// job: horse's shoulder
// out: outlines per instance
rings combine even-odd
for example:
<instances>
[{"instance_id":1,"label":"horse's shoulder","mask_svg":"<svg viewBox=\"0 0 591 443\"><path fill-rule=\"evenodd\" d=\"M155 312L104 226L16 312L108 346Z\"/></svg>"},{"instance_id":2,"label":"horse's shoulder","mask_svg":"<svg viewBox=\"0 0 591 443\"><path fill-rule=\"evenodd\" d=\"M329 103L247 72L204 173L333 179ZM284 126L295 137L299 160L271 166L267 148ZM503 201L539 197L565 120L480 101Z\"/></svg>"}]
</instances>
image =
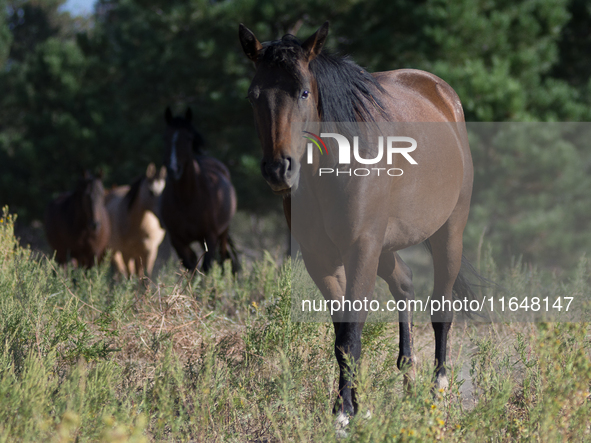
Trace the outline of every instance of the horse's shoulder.
<instances>
[{"instance_id":1,"label":"horse's shoulder","mask_svg":"<svg viewBox=\"0 0 591 443\"><path fill-rule=\"evenodd\" d=\"M459 97L452 87L442 79L435 75L425 71L413 69L401 69L392 71L378 72L373 74L376 79L392 96L396 97L396 90L403 89L418 93L438 107L443 112L450 121L464 121L464 115L462 106Z\"/></svg>"},{"instance_id":2,"label":"horse's shoulder","mask_svg":"<svg viewBox=\"0 0 591 443\"><path fill-rule=\"evenodd\" d=\"M224 163L217 159L213 157L204 155L197 158L197 162L202 169L206 172L226 176L229 180L230 176L230 172Z\"/></svg>"}]
</instances>

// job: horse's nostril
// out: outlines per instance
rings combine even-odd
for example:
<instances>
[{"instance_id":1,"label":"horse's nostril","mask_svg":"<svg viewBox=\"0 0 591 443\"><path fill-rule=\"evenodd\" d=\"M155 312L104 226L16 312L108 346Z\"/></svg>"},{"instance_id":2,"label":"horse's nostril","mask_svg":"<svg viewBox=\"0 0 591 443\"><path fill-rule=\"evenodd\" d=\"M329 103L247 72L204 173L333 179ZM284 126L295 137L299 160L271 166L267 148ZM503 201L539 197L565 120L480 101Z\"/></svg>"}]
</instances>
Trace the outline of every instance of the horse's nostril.
<instances>
[{"instance_id":1,"label":"horse's nostril","mask_svg":"<svg viewBox=\"0 0 591 443\"><path fill-rule=\"evenodd\" d=\"M292 161L291 157L283 157L285 158L271 159L267 159L261 160L261 168L262 174L266 181L275 185L286 185L291 180L293 172L292 165Z\"/></svg>"}]
</instances>

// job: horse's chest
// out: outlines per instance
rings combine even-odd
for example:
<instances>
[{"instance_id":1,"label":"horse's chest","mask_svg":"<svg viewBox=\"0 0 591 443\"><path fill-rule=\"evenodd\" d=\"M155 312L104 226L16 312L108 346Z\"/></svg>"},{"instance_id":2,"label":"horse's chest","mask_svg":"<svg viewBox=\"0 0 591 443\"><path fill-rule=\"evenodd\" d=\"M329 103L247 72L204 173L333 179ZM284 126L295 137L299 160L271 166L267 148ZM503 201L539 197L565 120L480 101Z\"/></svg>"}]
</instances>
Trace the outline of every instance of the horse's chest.
<instances>
[{"instance_id":1,"label":"horse's chest","mask_svg":"<svg viewBox=\"0 0 591 443\"><path fill-rule=\"evenodd\" d=\"M170 213L166 215L162 214L168 230L174 235L188 240L189 241L202 240L207 232L208 221L206 215L199 216L199 211L191 210L191 208L186 208L184 213L179 210L176 214Z\"/></svg>"}]
</instances>

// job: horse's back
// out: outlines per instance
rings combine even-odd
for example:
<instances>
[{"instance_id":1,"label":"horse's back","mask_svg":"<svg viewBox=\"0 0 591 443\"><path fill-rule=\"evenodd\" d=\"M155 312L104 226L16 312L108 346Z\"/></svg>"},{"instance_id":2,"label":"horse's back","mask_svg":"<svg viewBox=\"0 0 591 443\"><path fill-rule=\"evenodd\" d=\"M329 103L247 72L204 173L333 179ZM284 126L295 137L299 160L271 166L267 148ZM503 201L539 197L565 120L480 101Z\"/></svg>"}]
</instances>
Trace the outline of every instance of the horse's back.
<instances>
[{"instance_id":1,"label":"horse's back","mask_svg":"<svg viewBox=\"0 0 591 443\"><path fill-rule=\"evenodd\" d=\"M130 187L127 185L122 185L124 186L119 186L112 189L105 193L105 207L116 205L128 192Z\"/></svg>"},{"instance_id":2,"label":"horse's back","mask_svg":"<svg viewBox=\"0 0 591 443\"><path fill-rule=\"evenodd\" d=\"M452 87L443 80L435 75L425 71L410 69L402 69L391 71L379 72L372 74L393 99L383 103L389 112L394 115L396 121L435 121L464 122L464 114L460 99Z\"/></svg>"},{"instance_id":3,"label":"horse's back","mask_svg":"<svg viewBox=\"0 0 591 443\"><path fill-rule=\"evenodd\" d=\"M374 76L386 91L383 97L382 104L393 122L426 123L449 122L455 141L454 145L460 148L463 170L463 193L467 195L471 194L471 184L473 180L473 168L466 130L464 114L460 98L452 87L442 79L431 73L424 71L412 69L401 69L392 71L373 73ZM431 134L433 138L441 141L445 139L445 127L438 125L423 126L419 132L426 132ZM421 155L418 151L413 155ZM438 143L439 149L442 143ZM429 153L430 157L434 153Z\"/></svg>"}]
</instances>

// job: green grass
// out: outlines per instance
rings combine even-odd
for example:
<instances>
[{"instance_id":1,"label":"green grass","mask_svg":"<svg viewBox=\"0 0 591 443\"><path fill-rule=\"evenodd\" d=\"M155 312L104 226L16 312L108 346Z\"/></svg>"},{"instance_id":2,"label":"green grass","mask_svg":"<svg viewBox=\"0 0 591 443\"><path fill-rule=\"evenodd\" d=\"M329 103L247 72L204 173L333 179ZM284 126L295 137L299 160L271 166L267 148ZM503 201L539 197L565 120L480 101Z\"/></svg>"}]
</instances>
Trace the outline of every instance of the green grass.
<instances>
[{"instance_id":1,"label":"green grass","mask_svg":"<svg viewBox=\"0 0 591 443\"><path fill-rule=\"evenodd\" d=\"M210 275L191 278L170 261L155 281L117 281L106 263L87 272L62 267L19 246L13 235L13 220L5 214L0 223L0 442L75 441L133 442L150 441L234 442L337 441L331 409L337 395L337 368L333 353L332 324L291 322L291 263L279 267L268 253L248 267L236 278L216 267ZM432 394L433 333L430 324L418 324L415 329L416 381L409 394L403 393L402 374L394 367L398 353L397 324L371 322L363 332L363 353L356 380L364 412L351 422L345 441L375 442L432 441L589 441L591 364L587 323L526 323L483 325L455 324L450 335L451 388L449 392ZM518 266L492 273L514 292L548 288L551 280L562 293L588 294L590 268L584 260L572 278L558 281L552 275Z\"/></svg>"}]
</instances>

